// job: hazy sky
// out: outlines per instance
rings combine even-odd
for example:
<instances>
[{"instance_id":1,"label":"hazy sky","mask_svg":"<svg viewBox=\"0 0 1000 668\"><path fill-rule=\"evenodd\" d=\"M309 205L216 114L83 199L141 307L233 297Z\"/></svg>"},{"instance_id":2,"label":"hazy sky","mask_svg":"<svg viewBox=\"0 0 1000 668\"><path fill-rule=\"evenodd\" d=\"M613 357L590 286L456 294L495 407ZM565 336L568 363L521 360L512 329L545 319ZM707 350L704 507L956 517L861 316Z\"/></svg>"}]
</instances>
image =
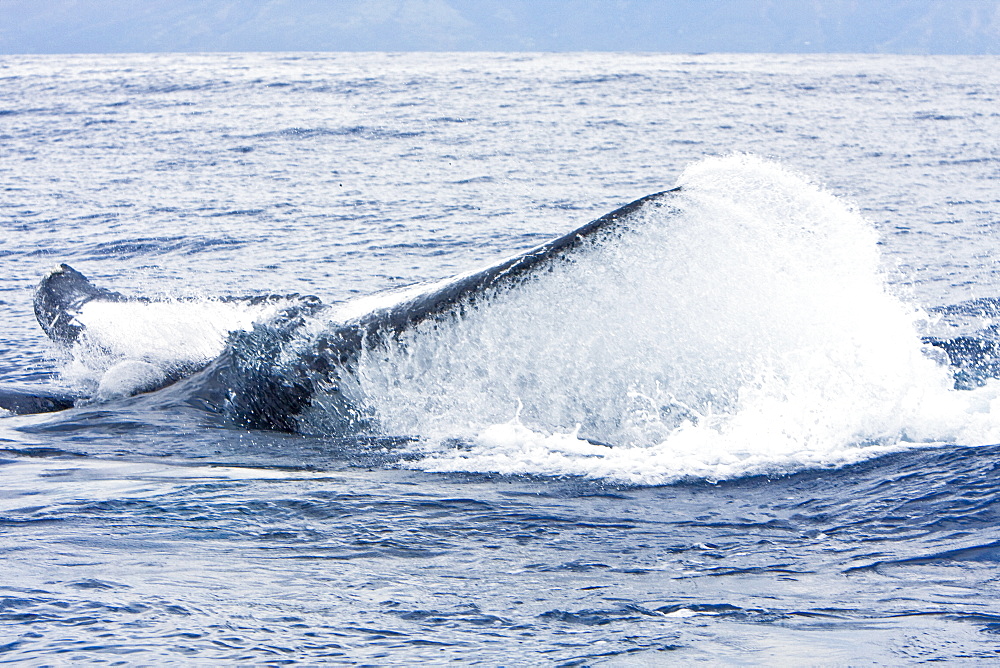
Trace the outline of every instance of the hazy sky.
<instances>
[{"instance_id":1,"label":"hazy sky","mask_svg":"<svg viewBox=\"0 0 1000 668\"><path fill-rule=\"evenodd\" d=\"M148 52L165 51L396 51L419 50L568 51L585 50L687 52L811 52L1000 54L1000 0L0 0L0 53Z\"/></svg>"}]
</instances>

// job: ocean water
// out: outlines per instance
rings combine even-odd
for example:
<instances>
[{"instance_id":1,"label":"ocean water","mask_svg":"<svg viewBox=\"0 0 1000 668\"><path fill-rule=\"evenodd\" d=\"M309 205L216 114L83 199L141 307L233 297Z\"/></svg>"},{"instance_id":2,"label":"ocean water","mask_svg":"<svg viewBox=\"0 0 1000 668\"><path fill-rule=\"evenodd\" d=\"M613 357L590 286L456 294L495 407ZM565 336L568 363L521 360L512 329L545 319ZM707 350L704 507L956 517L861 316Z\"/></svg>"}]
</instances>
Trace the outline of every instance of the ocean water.
<instances>
[{"instance_id":1,"label":"ocean water","mask_svg":"<svg viewBox=\"0 0 1000 668\"><path fill-rule=\"evenodd\" d=\"M1000 67L993 57L550 54L179 54L0 57L0 386L68 391L82 397L69 412L0 418L0 661L32 664L359 663L459 662L492 665L991 663L1000 654L1000 481L1000 381L985 377L963 384L925 336L996 338L1000 209ZM129 396L150 375L204 364L275 318L282 305L224 301L230 295L313 294L332 307L310 316L277 351L262 345L257 356L281 373L338 323L397 298L382 291L438 281L522 252L640 197L681 184L681 192L527 282L367 348L358 361L354 396L369 420L347 432L335 420L332 392L317 391L290 433L252 429L190 405L186 380L159 392ZM34 320L33 289L52 267L65 261L108 289L155 301L88 304L79 316L87 332L72 348L51 343Z\"/></svg>"}]
</instances>

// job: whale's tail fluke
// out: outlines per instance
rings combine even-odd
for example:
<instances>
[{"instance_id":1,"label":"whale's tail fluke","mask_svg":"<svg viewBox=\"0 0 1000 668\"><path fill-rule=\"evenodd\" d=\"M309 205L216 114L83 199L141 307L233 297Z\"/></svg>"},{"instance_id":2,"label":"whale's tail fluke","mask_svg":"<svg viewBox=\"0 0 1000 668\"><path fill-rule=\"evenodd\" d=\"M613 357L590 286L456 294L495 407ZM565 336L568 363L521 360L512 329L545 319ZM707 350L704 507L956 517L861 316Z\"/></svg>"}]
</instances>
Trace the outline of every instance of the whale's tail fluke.
<instances>
[{"instance_id":1,"label":"whale's tail fluke","mask_svg":"<svg viewBox=\"0 0 1000 668\"><path fill-rule=\"evenodd\" d=\"M84 328L76 320L83 305L93 300L112 301L117 302L126 301L126 297L119 293L95 286L82 274L66 264L61 264L42 279L36 291L34 298L34 311L38 322L47 335L54 341L65 344L72 344Z\"/></svg>"}]
</instances>

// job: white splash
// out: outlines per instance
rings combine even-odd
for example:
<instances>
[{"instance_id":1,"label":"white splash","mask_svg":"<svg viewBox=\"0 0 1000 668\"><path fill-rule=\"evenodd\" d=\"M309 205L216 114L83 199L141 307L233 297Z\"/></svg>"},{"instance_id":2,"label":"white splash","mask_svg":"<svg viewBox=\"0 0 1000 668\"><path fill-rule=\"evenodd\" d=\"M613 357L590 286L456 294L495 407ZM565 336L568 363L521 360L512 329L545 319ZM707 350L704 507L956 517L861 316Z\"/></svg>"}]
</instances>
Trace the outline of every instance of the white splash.
<instances>
[{"instance_id":1,"label":"white splash","mask_svg":"<svg viewBox=\"0 0 1000 668\"><path fill-rule=\"evenodd\" d=\"M710 479L846 464L918 442L981 443L1000 440L1000 422L994 417L998 391L993 384L974 392L954 392L949 372L926 355L914 323L923 315L886 290L874 228L847 204L777 164L742 155L703 160L685 171L675 208L648 208L644 222L612 242L594 246L576 259L472 313L444 324L426 323L401 342L368 354L360 371L365 392L386 433L418 433L439 444L455 437L473 444L468 451L433 445L417 466L427 469L587 476L655 485L690 476ZM605 449L575 437L576 429L588 438L617 446ZM522 404L517 422L509 421Z\"/></svg>"},{"instance_id":2,"label":"white splash","mask_svg":"<svg viewBox=\"0 0 1000 668\"><path fill-rule=\"evenodd\" d=\"M63 370L63 376L71 382L93 393L98 400L105 400L130 395L156 385L173 370L203 365L223 352L229 332L248 329L280 308L278 303L255 305L237 301L228 302L211 299L186 300L106 302L97 300L86 303L76 319L85 329L73 346L71 356Z\"/></svg>"}]
</instances>

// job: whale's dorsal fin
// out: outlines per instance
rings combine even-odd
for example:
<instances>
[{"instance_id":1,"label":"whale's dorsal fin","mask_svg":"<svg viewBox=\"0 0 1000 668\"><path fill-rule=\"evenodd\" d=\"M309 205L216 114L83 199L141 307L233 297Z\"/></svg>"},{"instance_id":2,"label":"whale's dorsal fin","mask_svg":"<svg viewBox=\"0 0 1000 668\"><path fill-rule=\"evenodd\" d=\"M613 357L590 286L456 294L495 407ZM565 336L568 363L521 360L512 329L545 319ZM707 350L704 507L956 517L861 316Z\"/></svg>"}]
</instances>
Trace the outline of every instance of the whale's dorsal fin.
<instances>
[{"instance_id":1,"label":"whale's dorsal fin","mask_svg":"<svg viewBox=\"0 0 1000 668\"><path fill-rule=\"evenodd\" d=\"M36 290L34 298L34 309L37 320L42 328L51 339L60 343L72 344L76 339L84 327L75 320L82 307L87 303L94 300L119 302L127 299L119 293L95 286L82 274L66 264L60 264L43 279Z\"/></svg>"}]
</instances>

